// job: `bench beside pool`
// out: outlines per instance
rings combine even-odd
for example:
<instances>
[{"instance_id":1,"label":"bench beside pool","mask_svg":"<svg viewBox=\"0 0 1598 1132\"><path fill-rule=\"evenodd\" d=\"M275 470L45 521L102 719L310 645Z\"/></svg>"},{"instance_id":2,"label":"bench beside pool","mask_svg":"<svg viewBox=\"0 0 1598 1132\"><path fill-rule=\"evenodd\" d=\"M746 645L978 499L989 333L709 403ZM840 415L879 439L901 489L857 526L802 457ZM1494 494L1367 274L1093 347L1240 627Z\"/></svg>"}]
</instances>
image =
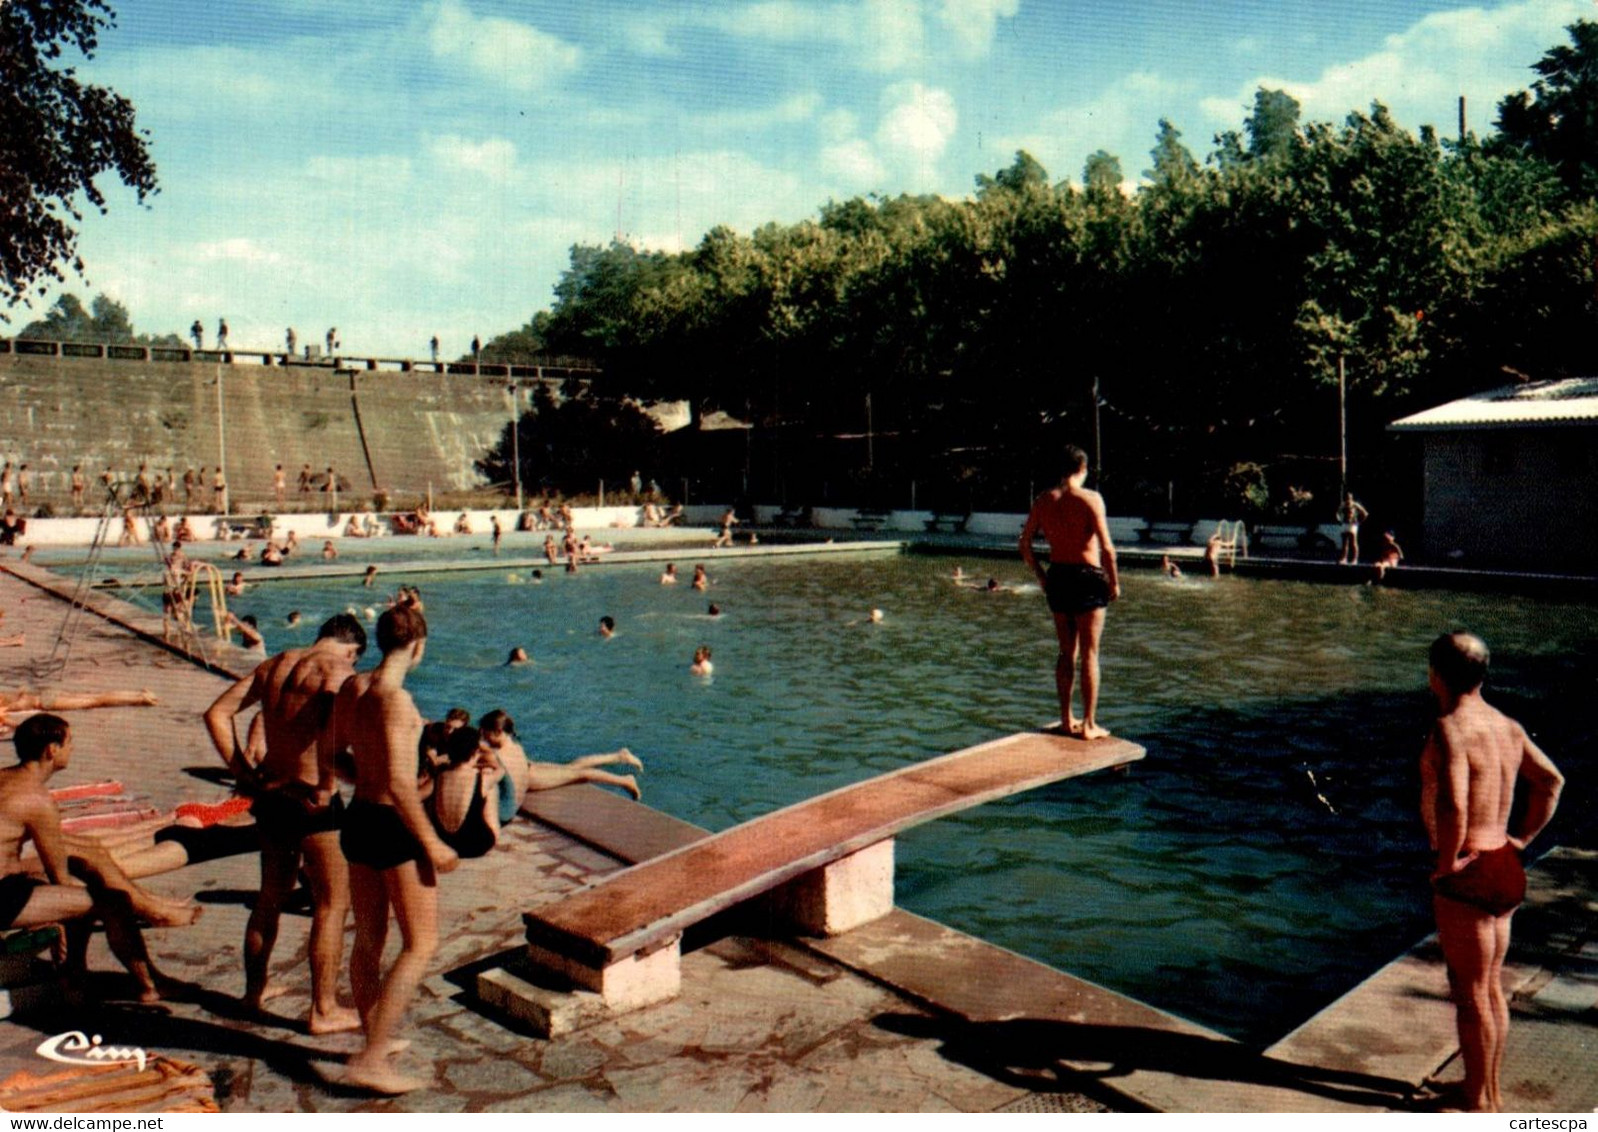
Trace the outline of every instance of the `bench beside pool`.
<instances>
[{"instance_id":1,"label":"bench beside pool","mask_svg":"<svg viewBox=\"0 0 1598 1132\"><path fill-rule=\"evenodd\" d=\"M682 932L729 908L759 899L762 913L797 934L833 937L890 913L894 906L894 838L901 831L993 800L1083 774L1124 765L1145 757L1143 747L1114 737L1090 742L1039 731L1012 735L916 764L806 800L635 864L524 915L532 976L545 986L566 984L589 995L578 1020L561 1022L546 1008L522 1000L548 996L515 975L497 968L478 977L479 996L553 1034L674 997L680 992Z\"/></svg>"}]
</instances>

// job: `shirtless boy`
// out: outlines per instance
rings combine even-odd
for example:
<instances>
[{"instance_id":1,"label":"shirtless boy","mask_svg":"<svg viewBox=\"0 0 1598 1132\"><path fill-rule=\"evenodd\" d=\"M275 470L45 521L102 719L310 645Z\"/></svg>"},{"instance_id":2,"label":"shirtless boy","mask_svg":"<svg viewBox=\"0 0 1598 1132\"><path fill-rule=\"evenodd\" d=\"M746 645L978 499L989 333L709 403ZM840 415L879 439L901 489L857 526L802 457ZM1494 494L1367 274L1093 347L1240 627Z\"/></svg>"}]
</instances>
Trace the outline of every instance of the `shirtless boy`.
<instances>
[{"instance_id":1,"label":"shirtless boy","mask_svg":"<svg viewBox=\"0 0 1598 1132\"><path fill-rule=\"evenodd\" d=\"M347 1081L384 1094L400 1094L427 1083L399 1073L388 1060L397 1050L392 1037L437 948L437 877L456 868L459 856L438 837L417 793L417 751L424 723L403 681L424 655L427 626L419 607L408 604L387 609L377 621L376 637L383 656L376 670L351 677L339 691L319 750L323 782L332 784L334 758L348 749L353 755L356 794L345 814L340 840L349 865L356 926L351 958L352 985L365 1036L365 1047L346 1063ZM402 933L401 951L385 977L380 968L391 907Z\"/></svg>"},{"instance_id":2,"label":"shirtless boy","mask_svg":"<svg viewBox=\"0 0 1598 1132\"><path fill-rule=\"evenodd\" d=\"M28 927L67 920L69 967L81 974L89 938L90 917L102 920L111 950L137 980L141 1001L159 1001L161 977L150 960L137 923L140 917L159 927L190 925L199 917L200 906L155 896L132 882L103 851L75 844L69 854L57 807L46 785L51 776L69 765L73 746L68 722L58 716L38 713L18 725L15 737L18 765L0 770L0 927ZM48 882L29 874L20 854L24 842L33 839Z\"/></svg>"},{"instance_id":3,"label":"shirtless boy","mask_svg":"<svg viewBox=\"0 0 1598 1132\"><path fill-rule=\"evenodd\" d=\"M303 865L309 879L313 905L309 950L312 990L309 1029L314 1034L356 1029L360 1017L338 1003L336 993L350 893L349 870L337 841L341 806L331 782L322 782L316 744L339 688L354 673L354 661L366 648L366 633L355 617L340 613L323 624L312 647L285 651L267 660L221 695L205 713L205 723L218 753L254 796L253 810L260 839L261 889L246 927L244 1005L257 1013L270 993L268 973L283 906ZM260 703L266 750L259 764L252 766L238 743L234 718L253 704Z\"/></svg>"},{"instance_id":4,"label":"shirtless boy","mask_svg":"<svg viewBox=\"0 0 1598 1132\"><path fill-rule=\"evenodd\" d=\"M1110 538L1102 496L1083 487L1088 471L1087 456L1079 447L1067 446L1064 455L1067 472L1059 486L1041 494L1032 507L1019 540L1020 556L1044 588L1060 642L1055 673L1063 731L1087 740L1110 735L1096 720L1099 685L1099 646L1107 605L1120 596L1114 548ZM1077 657L1080 655L1084 713L1080 722L1071 711ZM1046 574L1035 558L1033 542L1040 529L1049 544L1050 565Z\"/></svg>"},{"instance_id":5,"label":"shirtless boy","mask_svg":"<svg viewBox=\"0 0 1598 1132\"><path fill-rule=\"evenodd\" d=\"M1499 1078L1510 1018L1501 973L1510 938L1511 916L1526 892L1520 852L1552 819L1564 780L1560 772L1517 723L1485 702L1480 693L1490 657L1485 643L1467 632L1442 634L1430 647L1428 683L1440 711L1421 755L1421 809L1437 863L1433 874L1434 910L1454 1000L1464 1071L1464 1108L1473 1111L1500 1112ZM1529 790L1518 834L1509 830L1516 783L1523 778Z\"/></svg>"}]
</instances>

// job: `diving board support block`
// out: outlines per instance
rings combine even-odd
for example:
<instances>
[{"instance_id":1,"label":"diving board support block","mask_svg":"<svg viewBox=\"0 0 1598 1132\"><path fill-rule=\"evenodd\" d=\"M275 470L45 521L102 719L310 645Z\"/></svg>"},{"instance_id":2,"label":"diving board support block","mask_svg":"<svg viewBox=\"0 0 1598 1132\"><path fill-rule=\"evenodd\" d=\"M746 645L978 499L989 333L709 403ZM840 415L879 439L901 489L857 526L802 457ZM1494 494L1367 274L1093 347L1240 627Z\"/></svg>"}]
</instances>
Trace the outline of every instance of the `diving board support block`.
<instances>
[{"instance_id":1,"label":"diving board support block","mask_svg":"<svg viewBox=\"0 0 1598 1132\"><path fill-rule=\"evenodd\" d=\"M755 906L774 922L803 934L832 937L880 918L893 910L894 838L903 830L1003 797L1098 770L1123 766L1144 757L1144 748L1116 737L1089 741L1036 730L1015 734L914 764L812 798L651 857L525 914L529 986L577 988L614 1012L629 1011L674 997L680 992L682 932L736 905ZM479 995L539 1028L549 1011L508 991L510 978L495 982L488 971L479 977Z\"/></svg>"},{"instance_id":2,"label":"diving board support block","mask_svg":"<svg viewBox=\"0 0 1598 1132\"><path fill-rule=\"evenodd\" d=\"M786 923L800 934L822 937L836 936L889 914L894 908L894 839L888 838L804 874L771 891L763 898L773 918Z\"/></svg>"},{"instance_id":3,"label":"diving board support block","mask_svg":"<svg viewBox=\"0 0 1598 1132\"><path fill-rule=\"evenodd\" d=\"M680 935L669 938L654 951L633 953L606 964L593 965L536 944L528 944L527 959L534 968L557 976L577 987L597 994L610 1011L619 1013L634 1010L676 997L681 988Z\"/></svg>"}]
</instances>

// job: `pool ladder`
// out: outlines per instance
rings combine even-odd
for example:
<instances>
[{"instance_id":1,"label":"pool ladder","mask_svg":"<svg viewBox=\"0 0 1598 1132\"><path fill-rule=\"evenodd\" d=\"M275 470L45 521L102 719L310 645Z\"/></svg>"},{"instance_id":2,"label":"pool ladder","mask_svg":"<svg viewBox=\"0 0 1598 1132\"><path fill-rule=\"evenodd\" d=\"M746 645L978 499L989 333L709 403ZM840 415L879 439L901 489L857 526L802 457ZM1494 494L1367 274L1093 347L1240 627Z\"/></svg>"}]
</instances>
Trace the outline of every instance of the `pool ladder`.
<instances>
[{"instance_id":1,"label":"pool ladder","mask_svg":"<svg viewBox=\"0 0 1598 1132\"><path fill-rule=\"evenodd\" d=\"M1242 520L1229 521L1221 520L1217 524L1214 536L1219 539L1217 561L1223 554L1226 558L1228 568L1234 569L1239 552L1246 559L1248 555L1248 537L1246 525Z\"/></svg>"}]
</instances>

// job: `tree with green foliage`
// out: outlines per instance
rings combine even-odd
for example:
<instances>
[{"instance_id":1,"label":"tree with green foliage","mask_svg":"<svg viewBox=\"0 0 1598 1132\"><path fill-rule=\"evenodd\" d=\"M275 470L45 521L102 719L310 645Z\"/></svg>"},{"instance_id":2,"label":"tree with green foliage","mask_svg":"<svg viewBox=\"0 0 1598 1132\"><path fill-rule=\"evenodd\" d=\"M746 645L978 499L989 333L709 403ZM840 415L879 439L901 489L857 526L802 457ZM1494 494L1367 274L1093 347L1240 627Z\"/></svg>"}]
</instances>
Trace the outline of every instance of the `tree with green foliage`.
<instances>
[{"instance_id":1,"label":"tree with green foliage","mask_svg":"<svg viewBox=\"0 0 1598 1132\"><path fill-rule=\"evenodd\" d=\"M114 12L103 0L9 0L0 6L0 303L23 303L49 280L62 281L66 266L81 276L85 267L76 252L80 199L104 213L107 200L95 181L100 174L113 171L141 202L157 191L156 170L147 150L147 135L136 127L134 105L110 89L80 82L72 68L56 64L69 49L92 59L101 31L114 25Z\"/></svg>"},{"instance_id":2,"label":"tree with green foliage","mask_svg":"<svg viewBox=\"0 0 1598 1132\"><path fill-rule=\"evenodd\" d=\"M87 310L76 295L69 292L61 295L42 318L28 323L16 337L25 338L105 344L125 344L182 346L181 340L173 333L156 337L146 334L136 334L129 312L123 304L103 293L95 297Z\"/></svg>"},{"instance_id":3,"label":"tree with green foliage","mask_svg":"<svg viewBox=\"0 0 1598 1132\"><path fill-rule=\"evenodd\" d=\"M1259 88L1256 92L1254 110L1244 123L1250 155L1256 159L1278 158L1289 153L1300 141L1298 130L1300 103L1284 91Z\"/></svg>"},{"instance_id":4,"label":"tree with green foliage","mask_svg":"<svg viewBox=\"0 0 1598 1132\"><path fill-rule=\"evenodd\" d=\"M1598 23L1581 18L1567 28L1571 44L1553 46L1532 67L1540 76L1530 88L1507 96L1499 102L1495 146L1547 161L1558 169L1566 184L1585 198L1598 193Z\"/></svg>"},{"instance_id":5,"label":"tree with green foliage","mask_svg":"<svg viewBox=\"0 0 1598 1132\"><path fill-rule=\"evenodd\" d=\"M1225 131L1214 138L1216 149L1211 159L1222 169L1246 163L1279 158L1291 153L1301 140L1298 129L1300 104L1284 91L1256 88L1253 110L1245 119L1243 131Z\"/></svg>"},{"instance_id":6,"label":"tree with green foliage","mask_svg":"<svg viewBox=\"0 0 1598 1132\"><path fill-rule=\"evenodd\" d=\"M600 396L570 383L560 397L546 381L534 385L531 408L512 424L507 424L499 442L476 466L492 483L512 482L512 427L517 429L522 484L538 489L570 495L595 490L601 480L619 487L636 468L659 466L660 427L630 400Z\"/></svg>"},{"instance_id":7,"label":"tree with green foliage","mask_svg":"<svg viewBox=\"0 0 1598 1132\"><path fill-rule=\"evenodd\" d=\"M1198 163L1191 153L1180 141L1182 135L1168 119L1160 118L1155 144L1151 152L1152 168L1144 172L1144 178L1155 185L1197 176L1199 171Z\"/></svg>"},{"instance_id":8,"label":"tree with green foliage","mask_svg":"<svg viewBox=\"0 0 1598 1132\"><path fill-rule=\"evenodd\" d=\"M1119 158L1101 149L1089 155L1085 162L1082 178L1085 189L1090 193L1106 194L1111 192L1119 193L1123 177L1122 169Z\"/></svg>"},{"instance_id":9,"label":"tree with green foliage","mask_svg":"<svg viewBox=\"0 0 1598 1132\"><path fill-rule=\"evenodd\" d=\"M1060 182L1023 150L1002 170L978 175L970 199L903 195L828 202L815 220L762 226L747 236L721 227L681 254L646 252L623 245L576 249L552 310L528 323L555 349L594 355L604 368L607 393L689 399L696 420L719 408L755 424L740 452L754 490L817 502L825 485L847 483L854 498L901 502L912 479L922 498L963 506L1025 501L1028 471L1017 451L1051 451L1068 438L1086 443L1101 417L1106 471L1123 506L1160 513L1173 483L1188 485L1177 509L1279 508L1282 499L1328 498L1336 485L1338 359L1344 362L1354 466L1373 470L1391 447L1384 425L1411 410L1503 382L1506 370L1538 376L1590 369L1598 306L1594 303L1598 205L1571 194L1550 156L1496 140L1441 142L1432 130L1405 131L1379 103L1340 122L1302 123L1291 95L1261 88L1246 119L1200 165L1169 120L1160 120L1144 186L1125 194L1119 162L1103 150L1089 158L1081 186Z\"/></svg>"},{"instance_id":10,"label":"tree with green foliage","mask_svg":"<svg viewBox=\"0 0 1598 1132\"><path fill-rule=\"evenodd\" d=\"M979 174L975 180L979 198L989 191L1000 190L1019 192L1047 188L1049 184L1047 169L1025 150L1018 150L1011 165L993 175Z\"/></svg>"}]
</instances>

